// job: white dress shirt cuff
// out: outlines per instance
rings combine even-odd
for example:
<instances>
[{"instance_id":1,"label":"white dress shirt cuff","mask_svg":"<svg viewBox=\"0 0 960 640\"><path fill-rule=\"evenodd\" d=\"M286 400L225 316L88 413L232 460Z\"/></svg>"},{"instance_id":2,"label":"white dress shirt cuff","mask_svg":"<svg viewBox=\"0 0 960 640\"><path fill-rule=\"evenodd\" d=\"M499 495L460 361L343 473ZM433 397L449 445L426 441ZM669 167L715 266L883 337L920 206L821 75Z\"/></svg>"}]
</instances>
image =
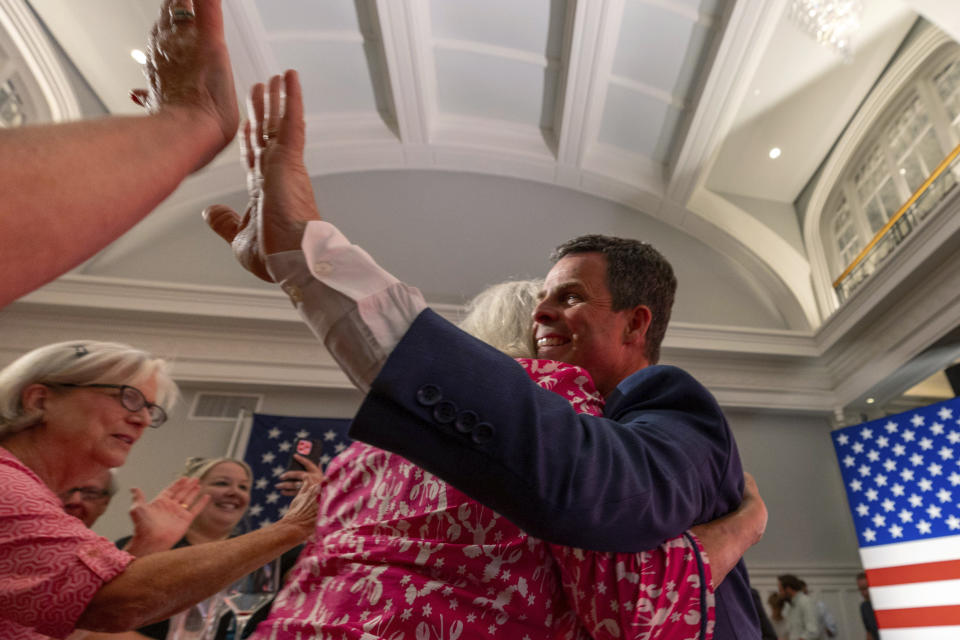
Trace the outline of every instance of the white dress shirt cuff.
<instances>
[{"instance_id":1,"label":"white dress shirt cuff","mask_svg":"<svg viewBox=\"0 0 960 640\"><path fill-rule=\"evenodd\" d=\"M267 256L267 269L287 294L306 323L322 342L350 379L361 391L366 392L392 351L416 318L428 306L419 290L403 283L377 265L364 250L353 244L332 224L315 220L307 224L301 245L303 251L287 251Z\"/></svg>"}]
</instances>

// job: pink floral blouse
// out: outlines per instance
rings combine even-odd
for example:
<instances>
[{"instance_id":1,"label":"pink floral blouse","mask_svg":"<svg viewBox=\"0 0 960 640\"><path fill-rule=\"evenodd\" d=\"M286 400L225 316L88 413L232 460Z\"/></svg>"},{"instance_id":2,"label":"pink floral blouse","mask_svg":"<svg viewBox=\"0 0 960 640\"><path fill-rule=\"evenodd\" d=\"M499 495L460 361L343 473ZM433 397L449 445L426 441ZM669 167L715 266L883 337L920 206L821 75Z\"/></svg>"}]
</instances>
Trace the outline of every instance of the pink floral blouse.
<instances>
[{"instance_id":1,"label":"pink floral blouse","mask_svg":"<svg viewBox=\"0 0 960 640\"><path fill-rule=\"evenodd\" d=\"M263 639L453 640L472 638L501 638L505 640L651 638L660 640L713 638L714 602L709 565L697 539L687 532L647 552L633 554L592 552L549 544L529 536L504 518L401 457L361 443L354 443L330 463L315 538L305 549L267 619L252 637ZM519 360L537 383L566 397L577 410L599 416L603 402L583 368L545 360Z\"/></svg>"},{"instance_id":2,"label":"pink floral blouse","mask_svg":"<svg viewBox=\"0 0 960 640\"><path fill-rule=\"evenodd\" d=\"M133 556L116 548L112 542L93 533L78 519L65 513L61 501L34 473L7 450L0 447L0 581L0 638L7 640L37 639L46 637L63 638L70 634L77 620L100 588L127 568Z\"/></svg>"}]
</instances>

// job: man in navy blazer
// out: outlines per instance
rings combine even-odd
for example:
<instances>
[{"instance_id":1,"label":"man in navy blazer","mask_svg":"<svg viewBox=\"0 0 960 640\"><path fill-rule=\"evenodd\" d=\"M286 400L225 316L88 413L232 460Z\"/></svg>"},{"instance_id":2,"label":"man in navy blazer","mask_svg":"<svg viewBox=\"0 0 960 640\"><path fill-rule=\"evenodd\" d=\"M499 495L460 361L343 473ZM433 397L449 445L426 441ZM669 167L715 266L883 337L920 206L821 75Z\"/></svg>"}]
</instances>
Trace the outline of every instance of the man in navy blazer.
<instances>
[{"instance_id":1,"label":"man in navy blazer","mask_svg":"<svg viewBox=\"0 0 960 640\"><path fill-rule=\"evenodd\" d=\"M419 293L378 268L366 254L320 218L302 157L304 133L300 88L294 71L270 80L270 103L280 102L281 82L286 84L286 112L281 116L275 106L265 118L263 85L255 87L251 101L259 134L246 149L254 189L246 217L218 204L204 211L209 226L231 243L242 264L258 276L279 282L307 321L354 382L368 392L351 428L351 436L402 455L515 522L530 534L557 543L603 551L633 552L648 549L696 524L716 519L739 506L744 476L734 438L715 399L693 377L678 368L657 364L677 284L669 263L648 244L628 239L584 235L559 247L533 318L538 356L584 366L607 401L604 418L576 413L563 397L538 387L511 358L467 335L429 310ZM742 560L717 589L716 639L759 640L761 631Z\"/></svg>"}]
</instances>

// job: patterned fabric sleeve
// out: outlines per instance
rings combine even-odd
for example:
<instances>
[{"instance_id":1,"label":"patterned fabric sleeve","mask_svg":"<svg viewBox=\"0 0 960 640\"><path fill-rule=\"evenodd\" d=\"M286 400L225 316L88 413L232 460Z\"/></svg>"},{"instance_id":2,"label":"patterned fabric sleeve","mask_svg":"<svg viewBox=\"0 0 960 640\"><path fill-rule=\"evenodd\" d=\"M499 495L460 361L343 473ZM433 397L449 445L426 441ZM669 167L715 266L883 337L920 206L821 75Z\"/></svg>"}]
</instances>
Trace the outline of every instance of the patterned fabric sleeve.
<instances>
[{"instance_id":1,"label":"patterned fabric sleeve","mask_svg":"<svg viewBox=\"0 0 960 640\"><path fill-rule=\"evenodd\" d=\"M111 542L87 529L80 520L65 513L59 500L36 475L5 450L0 448L0 545L0 638L23 637L24 627L59 639L66 637L97 591L124 570L133 559L131 555L116 548Z\"/></svg>"},{"instance_id":2,"label":"patterned fabric sleeve","mask_svg":"<svg viewBox=\"0 0 960 640\"><path fill-rule=\"evenodd\" d=\"M557 545L549 545L562 573L563 588L581 623L595 640L630 638L655 638L662 640L711 639L715 623L715 601L709 561L698 539L689 531L649 551L638 553L601 553ZM596 391L588 373L579 367L549 360L517 359L538 385L562 395L581 413L602 415L603 401Z\"/></svg>"}]
</instances>

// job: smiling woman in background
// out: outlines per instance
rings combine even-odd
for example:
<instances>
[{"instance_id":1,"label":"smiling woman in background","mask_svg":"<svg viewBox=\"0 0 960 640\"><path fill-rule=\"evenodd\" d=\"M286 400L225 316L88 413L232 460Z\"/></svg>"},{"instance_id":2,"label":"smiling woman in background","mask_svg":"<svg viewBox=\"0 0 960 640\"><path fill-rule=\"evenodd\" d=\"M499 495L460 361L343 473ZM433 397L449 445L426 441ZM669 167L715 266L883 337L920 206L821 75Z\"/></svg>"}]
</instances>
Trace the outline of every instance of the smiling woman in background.
<instances>
[{"instance_id":1,"label":"smiling woman in background","mask_svg":"<svg viewBox=\"0 0 960 640\"><path fill-rule=\"evenodd\" d=\"M179 479L148 505L139 491L134 489L134 535L123 552L85 527L81 521L65 513L58 495L80 485L104 470L120 466L148 426L160 427L177 391L163 360L123 344L76 340L33 349L0 372L0 485L5 489L0 494L0 638L66 637L75 627L118 632L167 617L207 597L306 539L313 532L318 488L312 477L303 477L303 488L281 520L252 533L205 545L165 551L183 536L195 515L204 510L211 497L200 494L197 479Z\"/></svg>"},{"instance_id":2,"label":"smiling woman in background","mask_svg":"<svg viewBox=\"0 0 960 640\"><path fill-rule=\"evenodd\" d=\"M181 477L198 479L200 494L209 496L209 500L190 525L185 534L173 547L174 549L227 539L232 536L243 518L249 505L253 479L251 469L244 461L225 457L209 459L194 457L188 459ZM147 637L162 640L167 637L173 618L146 625L121 637L132 639ZM206 611L206 603L198 603L194 608L201 623ZM117 547L124 548L130 543L132 537L128 536L117 541ZM108 634L95 634L89 638L100 638L119 637ZM192 610L184 613L189 616Z\"/></svg>"}]
</instances>

